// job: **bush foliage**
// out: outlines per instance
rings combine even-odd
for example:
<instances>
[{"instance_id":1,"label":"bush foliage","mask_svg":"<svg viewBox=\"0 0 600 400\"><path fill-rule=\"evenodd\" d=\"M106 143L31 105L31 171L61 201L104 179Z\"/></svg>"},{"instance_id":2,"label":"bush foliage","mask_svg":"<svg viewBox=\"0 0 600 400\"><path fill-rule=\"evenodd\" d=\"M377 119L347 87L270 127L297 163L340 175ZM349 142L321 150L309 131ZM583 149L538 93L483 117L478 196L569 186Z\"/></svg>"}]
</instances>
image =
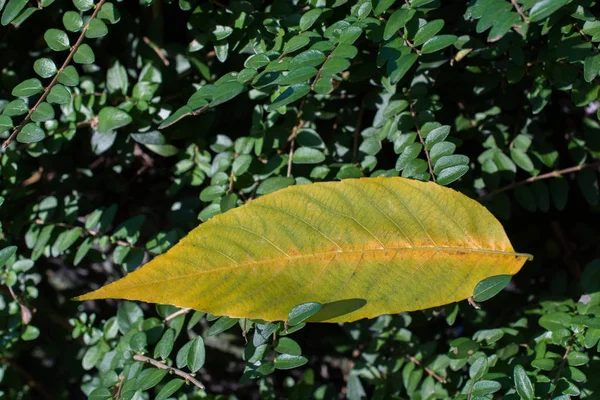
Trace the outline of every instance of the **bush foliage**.
<instances>
[{"instance_id":1,"label":"bush foliage","mask_svg":"<svg viewBox=\"0 0 600 400\"><path fill-rule=\"evenodd\" d=\"M600 245L598 172L600 152L599 72L600 10L592 0L405 0L202 0L109 2L105 0L0 0L0 134L4 141L0 162L2 241L0 255L0 394L8 399L175 399L210 398L540 399L599 398L600 365ZM401 176L449 186L479 200L502 220L515 248L536 255L501 293L476 308L467 303L343 324L304 324L301 315L287 324L235 319L169 306L110 301L76 303L69 299L121 277L170 248L198 223L266 194L296 184L356 178L366 176Z\"/></svg>"}]
</instances>

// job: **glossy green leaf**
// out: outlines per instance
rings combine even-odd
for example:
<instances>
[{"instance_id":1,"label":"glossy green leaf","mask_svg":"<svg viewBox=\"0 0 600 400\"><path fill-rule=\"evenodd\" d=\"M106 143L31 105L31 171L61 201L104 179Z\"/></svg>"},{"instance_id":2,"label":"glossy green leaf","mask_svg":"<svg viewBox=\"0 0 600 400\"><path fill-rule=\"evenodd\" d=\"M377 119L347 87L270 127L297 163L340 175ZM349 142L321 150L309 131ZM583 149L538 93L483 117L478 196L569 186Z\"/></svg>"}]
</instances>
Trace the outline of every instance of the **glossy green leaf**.
<instances>
[{"instance_id":1,"label":"glossy green leaf","mask_svg":"<svg viewBox=\"0 0 600 400\"><path fill-rule=\"evenodd\" d=\"M473 292L473 299L478 302L482 302L488 300L496 295L506 287L510 283L511 279L511 275L497 275L485 279L478 283L475 288Z\"/></svg>"},{"instance_id":2,"label":"glossy green leaf","mask_svg":"<svg viewBox=\"0 0 600 400\"><path fill-rule=\"evenodd\" d=\"M113 107L103 107L98 114L98 121L97 130L100 132L106 132L118 129L127 125L131 123L132 119L130 115L126 112L120 109Z\"/></svg>"},{"instance_id":3,"label":"glossy green leaf","mask_svg":"<svg viewBox=\"0 0 600 400\"><path fill-rule=\"evenodd\" d=\"M202 337L198 336L191 341L189 351L187 357L187 366L192 372L196 372L204 365L206 357L204 342Z\"/></svg>"},{"instance_id":4,"label":"glossy green leaf","mask_svg":"<svg viewBox=\"0 0 600 400\"><path fill-rule=\"evenodd\" d=\"M84 12L89 10L94 7L94 1L92 0L73 0L73 3L75 7L79 10Z\"/></svg>"},{"instance_id":5,"label":"glossy green leaf","mask_svg":"<svg viewBox=\"0 0 600 400\"><path fill-rule=\"evenodd\" d=\"M274 100L273 103L268 106L267 110L270 111L275 110L278 108L291 103L307 95L310 91L310 86L306 84L297 84L289 87Z\"/></svg>"},{"instance_id":6,"label":"glossy green leaf","mask_svg":"<svg viewBox=\"0 0 600 400\"><path fill-rule=\"evenodd\" d=\"M527 375L524 369L521 365L515 365L513 372L513 376L517 392L522 399L527 400L533 400L535 395L533 385L530 379Z\"/></svg>"},{"instance_id":7,"label":"glossy green leaf","mask_svg":"<svg viewBox=\"0 0 600 400\"><path fill-rule=\"evenodd\" d=\"M174 394L182 387L185 382L184 380L177 378L171 380L166 384L162 388L158 393L155 398L155 400L166 400Z\"/></svg>"},{"instance_id":8,"label":"glossy green leaf","mask_svg":"<svg viewBox=\"0 0 600 400\"><path fill-rule=\"evenodd\" d=\"M28 2L27 0L8 0L8 1L0 19L0 23L4 26L9 24L18 16L20 12L24 9Z\"/></svg>"},{"instance_id":9,"label":"glossy green leaf","mask_svg":"<svg viewBox=\"0 0 600 400\"><path fill-rule=\"evenodd\" d=\"M40 58L35 61L33 66L34 70L40 77L45 78L49 78L55 75L57 71L56 66L52 60L48 58Z\"/></svg>"},{"instance_id":10,"label":"glossy green leaf","mask_svg":"<svg viewBox=\"0 0 600 400\"><path fill-rule=\"evenodd\" d=\"M71 99L71 93L64 86L60 84L55 84L52 88L46 98L47 102L54 104L60 104L60 105L69 103Z\"/></svg>"},{"instance_id":11,"label":"glossy green leaf","mask_svg":"<svg viewBox=\"0 0 600 400\"><path fill-rule=\"evenodd\" d=\"M413 39L413 46L419 46L423 44L429 40L437 34L442 29L444 25L444 21L440 19L428 22L419 28L415 35Z\"/></svg>"},{"instance_id":12,"label":"glossy green leaf","mask_svg":"<svg viewBox=\"0 0 600 400\"><path fill-rule=\"evenodd\" d=\"M64 31L57 29L49 29L44 33L44 38L47 44L52 50L57 51L62 51L70 49L70 43L68 35Z\"/></svg>"},{"instance_id":13,"label":"glossy green leaf","mask_svg":"<svg viewBox=\"0 0 600 400\"><path fill-rule=\"evenodd\" d=\"M76 68L73 66L67 66L63 71L59 73L58 78L58 82L66 86L77 86L79 83L79 75Z\"/></svg>"},{"instance_id":14,"label":"glossy green leaf","mask_svg":"<svg viewBox=\"0 0 600 400\"><path fill-rule=\"evenodd\" d=\"M33 143L41 141L45 138L45 133L37 124L33 123L27 123L17 135L17 141L24 143Z\"/></svg>"},{"instance_id":15,"label":"glossy green leaf","mask_svg":"<svg viewBox=\"0 0 600 400\"><path fill-rule=\"evenodd\" d=\"M12 120L9 116L5 115L0 115L0 133L2 133L6 131L11 129L14 126Z\"/></svg>"},{"instance_id":16,"label":"glossy green leaf","mask_svg":"<svg viewBox=\"0 0 600 400\"><path fill-rule=\"evenodd\" d=\"M50 104L46 102L42 102L36 109L31 116L32 121L37 122L42 122L50 120L55 117L55 113L53 108Z\"/></svg>"},{"instance_id":17,"label":"glossy green leaf","mask_svg":"<svg viewBox=\"0 0 600 400\"><path fill-rule=\"evenodd\" d=\"M304 13L300 19L299 24L301 31L305 31L311 28L312 26L318 19L320 17L324 10L323 8L314 8Z\"/></svg>"},{"instance_id":18,"label":"glossy green leaf","mask_svg":"<svg viewBox=\"0 0 600 400\"><path fill-rule=\"evenodd\" d=\"M36 78L32 78L24 81L15 86L12 91L12 95L16 97L29 97L39 93L43 91L43 86L41 82Z\"/></svg>"},{"instance_id":19,"label":"glossy green leaf","mask_svg":"<svg viewBox=\"0 0 600 400\"><path fill-rule=\"evenodd\" d=\"M543 20L558 10L569 2L569 0L540 0L533 5L529 11L529 18L530 22L537 22Z\"/></svg>"},{"instance_id":20,"label":"glossy green leaf","mask_svg":"<svg viewBox=\"0 0 600 400\"><path fill-rule=\"evenodd\" d=\"M79 46L73 57L74 62L81 64L92 64L95 60L95 56L90 46L84 43Z\"/></svg>"},{"instance_id":21,"label":"glossy green leaf","mask_svg":"<svg viewBox=\"0 0 600 400\"><path fill-rule=\"evenodd\" d=\"M395 11L391 15L388 20L385 27L383 36L384 40L389 40L394 34L405 26L407 22L411 20L414 15L416 11L414 9L402 8Z\"/></svg>"},{"instance_id":22,"label":"glossy green leaf","mask_svg":"<svg viewBox=\"0 0 600 400\"><path fill-rule=\"evenodd\" d=\"M432 38L425 42L421 49L421 54L428 54L433 53L452 45L456 42L458 38L453 35L440 35Z\"/></svg>"},{"instance_id":23,"label":"glossy green leaf","mask_svg":"<svg viewBox=\"0 0 600 400\"><path fill-rule=\"evenodd\" d=\"M99 38L104 36L108 33L108 29L105 23L101 19L95 18L89 22L88 28L85 33L85 38Z\"/></svg>"},{"instance_id":24,"label":"glossy green leaf","mask_svg":"<svg viewBox=\"0 0 600 400\"><path fill-rule=\"evenodd\" d=\"M218 86L213 94L212 100L209 105L210 107L214 107L230 100L240 94L245 90L245 86L237 81L235 82L229 82Z\"/></svg>"},{"instance_id":25,"label":"glossy green leaf","mask_svg":"<svg viewBox=\"0 0 600 400\"><path fill-rule=\"evenodd\" d=\"M322 321L347 321L405 310L421 309L458 301L472 295L477 283L490 276L515 274L529 256L513 252L501 226L485 208L461 194L432 183L424 183L398 178L372 178L296 186L269 196L265 196L213 218L165 254L156 258L147 265L118 281L78 299L83 300L116 297L174 304L220 315L268 320L284 320L295 305L310 302L323 303L323 309L311 319ZM269 291L260 290L275 272L279 283ZM386 271L386 278L377 282L377 293L369 290L382 268ZM209 288L217 296L217 301L196 294ZM442 264L452 273L436 274L433 266ZM222 238L235 234L235 246ZM207 265L200 260L210 256L214 261ZM452 218L445 216L444 210L453 210ZM424 218L434 210L438 218ZM253 273L254 268L265 268L262 274ZM431 285L436 285L437 291L424 291ZM236 285L236 291L226 290L231 285ZM259 216L263 222L259 225L254 220ZM218 238L213 236L212 231L220 231ZM396 282L407 282L399 289ZM200 240L203 247L194 246ZM167 269L169 278L164 280Z\"/></svg>"},{"instance_id":26,"label":"glossy green leaf","mask_svg":"<svg viewBox=\"0 0 600 400\"><path fill-rule=\"evenodd\" d=\"M97 17L111 24L114 24L120 21L121 17L119 12L117 8L115 7L113 3L109 2L105 2L99 12Z\"/></svg>"},{"instance_id":27,"label":"glossy green leaf","mask_svg":"<svg viewBox=\"0 0 600 400\"><path fill-rule=\"evenodd\" d=\"M300 355L280 354L275 357L274 363L276 369L283 370L291 369L299 367L307 363L308 359Z\"/></svg>"},{"instance_id":28,"label":"glossy green leaf","mask_svg":"<svg viewBox=\"0 0 600 400\"><path fill-rule=\"evenodd\" d=\"M83 28L84 24L80 14L74 11L67 11L63 16L62 21L64 26L67 31L74 32L78 32Z\"/></svg>"}]
</instances>

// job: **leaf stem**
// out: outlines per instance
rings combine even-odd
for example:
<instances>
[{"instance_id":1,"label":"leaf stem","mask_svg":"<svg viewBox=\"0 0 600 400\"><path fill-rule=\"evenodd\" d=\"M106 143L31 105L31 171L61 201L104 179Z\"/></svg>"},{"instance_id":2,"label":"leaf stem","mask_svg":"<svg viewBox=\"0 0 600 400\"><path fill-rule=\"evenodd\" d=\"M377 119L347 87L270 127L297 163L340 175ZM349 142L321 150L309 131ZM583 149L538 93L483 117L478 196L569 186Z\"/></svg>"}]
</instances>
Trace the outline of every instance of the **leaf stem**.
<instances>
[{"instance_id":1,"label":"leaf stem","mask_svg":"<svg viewBox=\"0 0 600 400\"><path fill-rule=\"evenodd\" d=\"M196 386L201 389L205 389L204 385L201 382L194 378L193 374L189 374L183 371L165 364L164 363L146 356L135 354L137 355L133 355L133 359L137 361L145 362L150 364L157 368L169 371L169 372L181 377L190 382Z\"/></svg>"},{"instance_id":2,"label":"leaf stem","mask_svg":"<svg viewBox=\"0 0 600 400\"><path fill-rule=\"evenodd\" d=\"M169 62L165 55L159 47L154 43L146 36L143 36L142 39L157 55L161 60L165 66L169 66Z\"/></svg>"},{"instance_id":3,"label":"leaf stem","mask_svg":"<svg viewBox=\"0 0 600 400\"><path fill-rule=\"evenodd\" d=\"M492 191L482 196L480 196L480 200L484 201L488 200L498 194L515 188L523 185L537 181L555 177L559 177L566 174L580 171L586 168L592 168L600 166L600 159L593 162L567 168L559 170L555 170L544 174L530 177L524 180L518 182L514 182L510 184Z\"/></svg>"},{"instance_id":4,"label":"leaf stem","mask_svg":"<svg viewBox=\"0 0 600 400\"><path fill-rule=\"evenodd\" d=\"M446 379L445 378L440 376L434 372L434 371L429 368L425 366L418 360L415 357L406 355L406 359L419 367L424 369L428 374L439 382L442 383L446 383Z\"/></svg>"},{"instance_id":5,"label":"leaf stem","mask_svg":"<svg viewBox=\"0 0 600 400\"><path fill-rule=\"evenodd\" d=\"M528 18L524 13L519 5L516 0L510 0L512 4L517 12L521 17L525 23L529 23L529 19Z\"/></svg>"},{"instance_id":6,"label":"leaf stem","mask_svg":"<svg viewBox=\"0 0 600 400\"><path fill-rule=\"evenodd\" d=\"M413 119L417 134L420 141L423 147L426 157L430 174L434 183L436 181L433 168L430 157L429 152L425 144L425 142L421 134L421 130L418 122L412 99L408 93L408 97L410 108L410 112Z\"/></svg>"},{"instance_id":7,"label":"leaf stem","mask_svg":"<svg viewBox=\"0 0 600 400\"><path fill-rule=\"evenodd\" d=\"M165 317L164 321L167 322L181 315L187 314L188 312L192 311L192 308L183 308Z\"/></svg>"},{"instance_id":8,"label":"leaf stem","mask_svg":"<svg viewBox=\"0 0 600 400\"><path fill-rule=\"evenodd\" d=\"M572 349L576 336L575 332L569 341L568 345L562 359L556 374L553 380L552 386L554 387L552 391L548 394L547 399L551 399L556 389L556 385L561 375L563 370L569 354Z\"/></svg>"},{"instance_id":9,"label":"leaf stem","mask_svg":"<svg viewBox=\"0 0 600 400\"><path fill-rule=\"evenodd\" d=\"M10 144L23 128L30 120L33 113L42 102L44 102L50 91L56 84L60 75L69 64L78 49L82 43L91 21L95 18L106 0L100 0L96 6L94 11L87 23L83 28L76 42L72 47L67 57L60 68L56 73L49 85L44 90L44 91L34 106L29 111L21 123L13 129L13 131L7 139L3 142L2 147L4 149Z\"/></svg>"}]
</instances>

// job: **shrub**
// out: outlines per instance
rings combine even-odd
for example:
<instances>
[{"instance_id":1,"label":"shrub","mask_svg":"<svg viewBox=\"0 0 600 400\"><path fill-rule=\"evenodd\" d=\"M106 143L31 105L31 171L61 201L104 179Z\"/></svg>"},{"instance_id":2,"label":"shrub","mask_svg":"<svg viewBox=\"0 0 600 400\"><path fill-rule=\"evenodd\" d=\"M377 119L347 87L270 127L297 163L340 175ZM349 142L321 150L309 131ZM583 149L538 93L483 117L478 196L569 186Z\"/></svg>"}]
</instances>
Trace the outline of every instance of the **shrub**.
<instances>
[{"instance_id":1,"label":"shrub","mask_svg":"<svg viewBox=\"0 0 600 400\"><path fill-rule=\"evenodd\" d=\"M177 399L194 398L284 398L541 399L598 398L600 367L600 267L598 215L600 23L595 0L473 0L469 1L401 0L242 0L109 2L105 0L0 0L0 134L4 140L0 167L2 239L0 254L0 391L5 398ZM481 202L501 220L515 248L536 255L497 297L480 304L454 303L444 307L337 324L288 324L217 316L172 306L116 301L74 302L69 299L124 276L170 248L198 224L286 186L375 176L397 176L447 185Z\"/></svg>"}]
</instances>

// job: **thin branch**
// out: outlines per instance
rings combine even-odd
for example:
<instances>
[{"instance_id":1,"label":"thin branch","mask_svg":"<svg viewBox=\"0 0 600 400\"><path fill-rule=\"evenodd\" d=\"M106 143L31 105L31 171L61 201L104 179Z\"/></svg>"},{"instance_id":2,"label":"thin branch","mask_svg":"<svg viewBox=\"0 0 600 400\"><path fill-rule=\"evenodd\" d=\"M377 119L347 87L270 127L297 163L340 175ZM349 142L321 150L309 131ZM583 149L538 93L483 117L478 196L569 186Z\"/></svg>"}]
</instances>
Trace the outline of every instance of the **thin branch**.
<instances>
[{"instance_id":1,"label":"thin branch","mask_svg":"<svg viewBox=\"0 0 600 400\"><path fill-rule=\"evenodd\" d=\"M205 389L204 385L196 379L195 380L194 376L176 368L167 365L157 360L141 355L135 355L133 357L134 360L148 363L152 365L157 368L169 371L169 372L174 374L185 379L185 380L190 382L196 386L201 389Z\"/></svg>"},{"instance_id":2,"label":"thin branch","mask_svg":"<svg viewBox=\"0 0 600 400\"><path fill-rule=\"evenodd\" d=\"M487 194L480 197L480 200L484 201L489 199L498 194L515 188L523 185L537 181L555 177L559 177L566 174L580 171L586 168L592 168L600 166L600 160L596 160L595 162L588 163L559 170L552 171L544 174L530 177L522 181L512 183L503 187L497 189Z\"/></svg>"},{"instance_id":3,"label":"thin branch","mask_svg":"<svg viewBox=\"0 0 600 400\"><path fill-rule=\"evenodd\" d=\"M415 109L411 98L408 96L410 107L410 112L414 122L418 137L423 147L426 157L430 174L432 178L433 182L436 182L434 172L429 153L424 140L421 134L420 127L418 123Z\"/></svg>"},{"instance_id":4,"label":"thin branch","mask_svg":"<svg viewBox=\"0 0 600 400\"><path fill-rule=\"evenodd\" d=\"M445 378L440 376L434 372L434 371L429 368L425 366L418 360L415 357L406 355L406 359L408 360L421 368L423 368L428 374L439 382L442 383L446 383L446 379Z\"/></svg>"},{"instance_id":5,"label":"thin branch","mask_svg":"<svg viewBox=\"0 0 600 400\"><path fill-rule=\"evenodd\" d=\"M314 79L312 84L311 85L311 90L314 90L315 87L317 82L320 78L324 67L327 62L332 56L337 47L338 46L336 46L327 57L325 61L321 66L319 69L317 74Z\"/></svg>"},{"instance_id":6,"label":"thin branch","mask_svg":"<svg viewBox=\"0 0 600 400\"><path fill-rule=\"evenodd\" d=\"M524 13L519 5L516 0L511 0L511 2L513 5L518 14L519 14L525 23L529 23L529 19L528 18Z\"/></svg>"},{"instance_id":7,"label":"thin branch","mask_svg":"<svg viewBox=\"0 0 600 400\"><path fill-rule=\"evenodd\" d=\"M301 119L302 111L304 104L304 98L300 103L296 117L300 121L293 127L292 132L288 138L287 143L290 143L290 148L288 156L287 173L287 177L291 177L292 165L292 161L295 144L295 139L299 130L303 127L305 121Z\"/></svg>"},{"instance_id":8,"label":"thin branch","mask_svg":"<svg viewBox=\"0 0 600 400\"><path fill-rule=\"evenodd\" d=\"M587 41L589 42L593 42L593 40L587 35L586 34L577 24L573 24L573 25L581 36Z\"/></svg>"},{"instance_id":9,"label":"thin branch","mask_svg":"<svg viewBox=\"0 0 600 400\"><path fill-rule=\"evenodd\" d=\"M183 308L165 317L164 321L167 322L181 315L182 315L186 314L194 309L191 308Z\"/></svg>"},{"instance_id":10,"label":"thin branch","mask_svg":"<svg viewBox=\"0 0 600 400\"><path fill-rule=\"evenodd\" d=\"M161 60L165 66L169 66L169 62L165 55L160 48L147 37L143 35L142 39L157 55Z\"/></svg>"},{"instance_id":11,"label":"thin branch","mask_svg":"<svg viewBox=\"0 0 600 400\"><path fill-rule=\"evenodd\" d=\"M21 318L24 325L28 325L31 321L32 317L32 313L30 309L23 304L18 298L14 292L12 288L12 287L7 285L10 294L14 301L18 304L20 308Z\"/></svg>"},{"instance_id":12,"label":"thin branch","mask_svg":"<svg viewBox=\"0 0 600 400\"><path fill-rule=\"evenodd\" d=\"M94 11L87 23L83 28L76 42L72 47L66 59L48 86L47 86L37 102L28 112L23 121L16 127L15 127L10 135L2 144L2 148L6 148L10 144L23 128L30 120L33 113L42 102L44 102L50 91L56 84L60 75L69 64L79 47L82 43L91 21L95 18L106 0L100 0L96 6Z\"/></svg>"},{"instance_id":13,"label":"thin branch","mask_svg":"<svg viewBox=\"0 0 600 400\"><path fill-rule=\"evenodd\" d=\"M356 161L358 153L358 145L363 116L364 114L364 109L365 103L364 99L363 99L360 106L359 113L357 119L353 136L353 161Z\"/></svg>"},{"instance_id":14,"label":"thin branch","mask_svg":"<svg viewBox=\"0 0 600 400\"><path fill-rule=\"evenodd\" d=\"M116 390L116 392L114 396L114 400L119 400L121 393L121 392L123 385L124 377L122 374L119 376L119 380L115 386Z\"/></svg>"},{"instance_id":15,"label":"thin branch","mask_svg":"<svg viewBox=\"0 0 600 400\"><path fill-rule=\"evenodd\" d=\"M569 354L572 349L576 336L577 335L573 334L570 340L562 359L556 374L553 380L553 384L551 385L555 388L551 391L553 392L548 393L547 399L551 399L556 389L556 386L557 382L561 375L563 370Z\"/></svg>"},{"instance_id":16,"label":"thin branch","mask_svg":"<svg viewBox=\"0 0 600 400\"><path fill-rule=\"evenodd\" d=\"M404 36L402 37L406 43L411 49L415 50L416 53L420 56L422 55L421 51L411 42L410 41L407 37L408 36Z\"/></svg>"}]
</instances>

